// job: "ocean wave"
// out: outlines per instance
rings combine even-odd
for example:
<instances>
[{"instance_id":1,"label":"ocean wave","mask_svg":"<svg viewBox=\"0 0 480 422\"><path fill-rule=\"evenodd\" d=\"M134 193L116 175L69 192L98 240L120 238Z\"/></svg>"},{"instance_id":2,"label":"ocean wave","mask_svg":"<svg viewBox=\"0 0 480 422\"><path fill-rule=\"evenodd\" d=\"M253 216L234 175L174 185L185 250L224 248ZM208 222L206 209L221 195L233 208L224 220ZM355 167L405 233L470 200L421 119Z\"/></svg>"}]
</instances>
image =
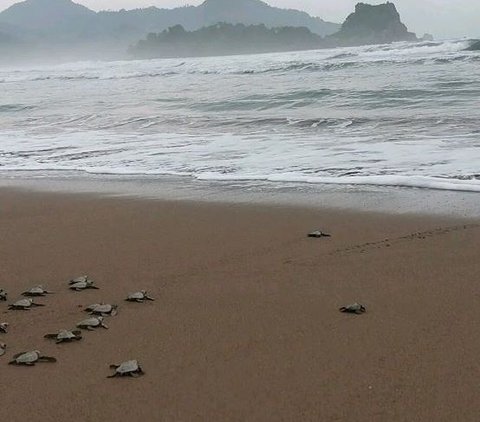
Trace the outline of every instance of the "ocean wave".
<instances>
[{"instance_id":1,"label":"ocean wave","mask_svg":"<svg viewBox=\"0 0 480 422\"><path fill-rule=\"evenodd\" d=\"M310 176L290 174L266 175L257 175L225 174L209 172L205 172L196 176L196 179L206 181L241 181L245 182L250 181L293 183L336 185L353 185L416 188L440 190L475 192L480 192L480 180L476 177L457 179L436 177L418 176L386 175L356 176L340 176L336 177L326 176Z\"/></svg>"},{"instance_id":2,"label":"ocean wave","mask_svg":"<svg viewBox=\"0 0 480 422\"><path fill-rule=\"evenodd\" d=\"M19 104L5 104L1 105L0 103L0 113L19 112L35 109L35 106Z\"/></svg>"},{"instance_id":3,"label":"ocean wave","mask_svg":"<svg viewBox=\"0 0 480 422\"><path fill-rule=\"evenodd\" d=\"M120 62L102 63L99 69L90 63L79 64L75 66L61 66L21 71L0 71L0 84L11 83L55 81L110 81L136 79L148 79L201 75L206 76L225 75L252 76L266 74L312 73L333 72L359 67L403 65L446 64L460 62L480 62L480 53L464 51L469 44L468 40L459 41L415 43L398 43L380 46L357 47L349 49L329 50L317 50L315 55L302 53L309 60L292 60L284 62L273 60L266 66L261 64L261 59L253 66L244 66L241 62L227 66L220 65L226 58L192 59L179 63L159 60L139 62ZM286 53L286 58L291 53Z\"/></svg>"}]
</instances>

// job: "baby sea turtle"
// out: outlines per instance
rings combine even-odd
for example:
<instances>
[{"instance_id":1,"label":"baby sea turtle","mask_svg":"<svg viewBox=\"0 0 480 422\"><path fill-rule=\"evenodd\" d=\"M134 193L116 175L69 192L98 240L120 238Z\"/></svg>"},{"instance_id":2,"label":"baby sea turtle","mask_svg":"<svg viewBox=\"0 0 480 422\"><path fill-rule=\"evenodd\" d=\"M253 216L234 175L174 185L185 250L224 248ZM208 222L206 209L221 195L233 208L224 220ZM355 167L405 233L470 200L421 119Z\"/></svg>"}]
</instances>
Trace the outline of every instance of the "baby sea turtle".
<instances>
[{"instance_id":1,"label":"baby sea turtle","mask_svg":"<svg viewBox=\"0 0 480 422\"><path fill-rule=\"evenodd\" d=\"M31 299L29 298L25 298L27 299L22 299L10 305L8 309L13 310L29 310L33 307L36 307L45 306L44 304L40 304L36 303Z\"/></svg>"},{"instance_id":2,"label":"baby sea turtle","mask_svg":"<svg viewBox=\"0 0 480 422\"><path fill-rule=\"evenodd\" d=\"M87 307L85 310L89 312L93 315L108 316L113 316L117 315L117 310L118 306L117 305L105 304L95 304Z\"/></svg>"},{"instance_id":3,"label":"baby sea turtle","mask_svg":"<svg viewBox=\"0 0 480 422\"><path fill-rule=\"evenodd\" d=\"M108 326L103 322L103 317L101 316L95 316L90 318L89 318L82 321L77 324L77 327L80 328L88 330L94 330L95 328L102 327L108 330Z\"/></svg>"},{"instance_id":4,"label":"baby sea turtle","mask_svg":"<svg viewBox=\"0 0 480 422\"><path fill-rule=\"evenodd\" d=\"M126 299L125 298L126 301L143 303L144 302L148 300L149 301L154 301L154 298L148 296L147 291L143 290L136 292L128 295Z\"/></svg>"},{"instance_id":5,"label":"baby sea turtle","mask_svg":"<svg viewBox=\"0 0 480 422\"><path fill-rule=\"evenodd\" d=\"M144 373L137 360L131 360L124 362L119 365L110 365L110 369L115 369L115 373L107 377L109 378L128 376L133 377L137 377L144 374Z\"/></svg>"},{"instance_id":6,"label":"baby sea turtle","mask_svg":"<svg viewBox=\"0 0 480 422\"><path fill-rule=\"evenodd\" d=\"M83 282L92 281L89 276L85 275L83 276L77 277L69 280L68 283L70 285L80 282Z\"/></svg>"},{"instance_id":7,"label":"baby sea turtle","mask_svg":"<svg viewBox=\"0 0 480 422\"><path fill-rule=\"evenodd\" d=\"M44 338L57 340L56 341L56 343L69 342L76 340L81 340L82 338L81 331L77 330L69 331L71 330L60 330L58 333L54 334L45 334Z\"/></svg>"},{"instance_id":8,"label":"baby sea turtle","mask_svg":"<svg viewBox=\"0 0 480 422\"><path fill-rule=\"evenodd\" d=\"M9 323L5 322L1 322L3 323L0 323L0 333L7 333L8 331L8 329Z\"/></svg>"},{"instance_id":9,"label":"baby sea turtle","mask_svg":"<svg viewBox=\"0 0 480 422\"><path fill-rule=\"evenodd\" d=\"M87 289L99 289L98 287L94 285L94 281L89 279L87 279L82 281L78 281L74 283L70 283L70 287L69 288L76 291L79 291Z\"/></svg>"},{"instance_id":10,"label":"baby sea turtle","mask_svg":"<svg viewBox=\"0 0 480 422\"><path fill-rule=\"evenodd\" d=\"M7 301L7 297L8 295L6 291L2 289L0 289L0 301Z\"/></svg>"},{"instance_id":11,"label":"baby sea turtle","mask_svg":"<svg viewBox=\"0 0 480 422\"><path fill-rule=\"evenodd\" d=\"M313 238L331 237L331 235L324 232L320 230L315 230L317 231L313 231L308 234L308 237Z\"/></svg>"},{"instance_id":12,"label":"baby sea turtle","mask_svg":"<svg viewBox=\"0 0 480 422\"><path fill-rule=\"evenodd\" d=\"M362 313L366 312L366 307L358 303L356 303L342 307L339 309L341 312L348 313L362 314Z\"/></svg>"},{"instance_id":13,"label":"baby sea turtle","mask_svg":"<svg viewBox=\"0 0 480 422\"><path fill-rule=\"evenodd\" d=\"M0 343L0 356L3 356L5 354L7 346L5 343Z\"/></svg>"},{"instance_id":14,"label":"baby sea turtle","mask_svg":"<svg viewBox=\"0 0 480 422\"><path fill-rule=\"evenodd\" d=\"M39 285L37 285L26 291L22 293L23 296L32 297L36 297L45 296L52 293L44 289L43 286Z\"/></svg>"},{"instance_id":15,"label":"baby sea turtle","mask_svg":"<svg viewBox=\"0 0 480 422\"><path fill-rule=\"evenodd\" d=\"M9 364L22 365L32 366L39 362L57 362L56 358L52 357L44 356L41 355L40 351L35 350L33 351L20 353L13 356L13 360L9 362Z\"/></svg>"}]
</instances>

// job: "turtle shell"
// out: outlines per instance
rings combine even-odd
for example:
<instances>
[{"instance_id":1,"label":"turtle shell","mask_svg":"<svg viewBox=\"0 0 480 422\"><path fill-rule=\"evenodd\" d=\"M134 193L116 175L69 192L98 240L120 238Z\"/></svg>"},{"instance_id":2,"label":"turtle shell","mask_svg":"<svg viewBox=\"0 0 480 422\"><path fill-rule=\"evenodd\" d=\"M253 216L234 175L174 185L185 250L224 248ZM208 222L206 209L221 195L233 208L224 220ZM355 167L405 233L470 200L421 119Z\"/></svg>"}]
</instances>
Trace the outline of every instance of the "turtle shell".
<instances>
[{"instance_id":1,"label":"turtle shell","mask_svg":"<svg viewBox=\"0 0 480 422\"><path fill-rule=\"evenodd\" d=\"M100 321L96 318L88 318L78 323L77 326L82 327L80 326L85 326L96 327L100 325Z\"/></svg>"},{"instance_id":2,"label":"turtle shell","mask_svg":"<svg viewBox=\"0 0 480 422\"><path fill-rule=\"evenodd\" d=\"M19 300L13 304L14 307L27 308L31 307L31 306L33 302L31 299L22 299L20 300Z\"/></svg>"},{"instance_id":3,"label":"turtle shell","mask_svg":"<svg viewBox=\"0 0 480 422\"><path fill-rule=\"evenodd\" d=\"M358 303L354 303L349 305L348 305L341 308L340 309L341 312L352 313L360 314L366 312L366 308L362 305Z\"/></svg>"},{"instance_id":4,"label":"turtle shell","mask_svg":"<svg viewBox=\"0 0 480 422\"><path fill-rule=\"evenodd\" d=\"M127 300L144 300L146 295L145 292L140 291L138 292L137 292L130 294L127 296Z\"/></svg>"},{"instance_id":5,"label":"turtle shell","mask_svg":"<svg viewBox=\"0 0 480 422\"><path fill-rule=\"evenodd\" d=\"M116 306L115 305L107 304L100 304L91 309L91 310L92 313L97 314L101 314L99 315L105 314L109 314L116 310Z\"/></svg>"},{"instance_id":6,"label":"turtle shell","mask_svg":"<svg viewBox=\"0 0 480 422\"><path fill-rule=\"evenodd\" d=\"M73 339L77 337L72 331L66 330L60 330L57 335L57 340L68 340Z\"/></svg>"},{"instance_id":7,"label":"turtle shell","mask_svg":"<svg viewBox=\"0 0 480 422\"><path fill-rule=\"evenodd\" d=\"M136 372L140 370L140 367L137 360L130 360L120 364L120 366L115 370L118 374L122 375Z\"/></svg>"},{"instance_id":8,"label":"turtle shell","mask_svg":"<svg viewBox=\"0 0 480 422\"><path fill-rule=\"evenodd\" d=\"M101 306L101 304L95 303L97 304L92 304L86 307L85 306L85 311L90 312L94 311L97 307Z\"/></svg>"},{"instance_id":9,"label":"turtle shell","mask_svg":"<svg viewBox=\"0 0 480 422\"><path fill-rule=\"evenodd\" d=\"M25 364L34 363L38 361L40 354L38 351L29 351L31 352L26 352L21 354L15 358L15 361L20 364Z\"/></svg>"},{"instance_id":10,"label":"turtle shell","mask_svg":"<svg viewBox=\"0 0 480 422\"><path fill-rule=\"evenodd\" d=\"M88 285L86 281L78 281L80 282L72 283L70 286L71 289L82 289L80 290L86 289Z\"/></svg>"},{"instance_id":11,"label":"turtle shell","mask_svg":"<svg viewBox=\"0 0 480 422\"><path fill-rule=\"evenodd\" d=\"M48 293L42 286L35 286L23 293L23 295L28 296L42 296Z\"/></svg>"},{"instance_id":12,"label":"turtle shell","mask_svg":"<svg viewBox=\"0 0 480 422\"><path fill-rule=\"evenodd\" d=\"M90 280L88 276L86 274L85 276L81 276L70 280L69 283L70 285L78 283L84 283Z\"/></svg>"}]
</instances>

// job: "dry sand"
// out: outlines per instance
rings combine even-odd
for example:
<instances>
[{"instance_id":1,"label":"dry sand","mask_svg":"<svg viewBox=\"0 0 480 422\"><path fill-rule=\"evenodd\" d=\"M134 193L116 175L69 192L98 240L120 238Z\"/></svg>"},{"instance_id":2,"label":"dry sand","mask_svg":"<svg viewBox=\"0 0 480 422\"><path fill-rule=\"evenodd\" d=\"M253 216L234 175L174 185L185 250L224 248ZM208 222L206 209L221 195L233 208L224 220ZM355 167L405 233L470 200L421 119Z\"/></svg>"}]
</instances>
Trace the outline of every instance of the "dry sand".
<instances>
[{"instance_id":1,"label":"dry sand","mask_svg":"<svg viewBox=\"0 0 480 422\"><path fill-rule=\"evenodd\" d=\"M460 221L449 218L407 217L309 209L197 204L13 192L3 189L0 193L0 286L8 290L12 302L23 289L40 282L57 293L39 301L48 305L28 312L8 311L6 303L0 303L0 320L11 322L10 332L0 337L10 348L0 360L1 415L11 421L392 421L479 421L480 397L480 265L479 260L480 228L475 221ZM85 333L81 343L57 345L42 338L45 333L71 327L85 316L81 307L99 301L119 303L119 315L108 320L111 329ZM6 365L13 353L36 348L59 359L57 363L26 368ZM134 358L141 362L147 375L137 379L107 379L110 364ZM67 290L66 279L85 273L95 278L101 289L77 293ZM158 300L144 304L123 303L126 293L145 288ZM340 314L337 307L358 300L369 308L362 317ZM307 231L319 228L332 232L331 239L306 239Z\"/></svg>"}]
</instances>

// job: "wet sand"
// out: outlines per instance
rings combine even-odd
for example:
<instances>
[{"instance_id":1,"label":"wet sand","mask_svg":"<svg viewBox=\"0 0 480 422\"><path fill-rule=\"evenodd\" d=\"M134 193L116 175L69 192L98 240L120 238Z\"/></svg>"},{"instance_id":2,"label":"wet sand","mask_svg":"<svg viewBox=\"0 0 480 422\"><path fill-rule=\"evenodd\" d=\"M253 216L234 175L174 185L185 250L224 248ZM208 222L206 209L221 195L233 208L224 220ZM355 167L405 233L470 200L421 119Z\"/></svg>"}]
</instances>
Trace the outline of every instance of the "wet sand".
<instances>
[{"instance_id":1,"label":"wet sand","mask_svg":"<svg viewBox=\"0 0 480 422\"><path fill-rule=\"evenodd\" d=\"M70 421L428 421L478 421L480 364L479 261L480 227L478 221L422 216L406 216L300 208L170 202L19 192L4 189L0 191L0 287L9 291L11 303L29 286L41 283L56 293L37 301L48 305L28 312L7 311L7 304L0 301L0 320L11 323L9 334L0 334L0 341L8 344L8 353L0 359L2 412L9 420ZM42 338L44 334L72 326L85 317L82 307L100 301L120 304L119 315L107 320L111 329L85 333L81 343L57 345ZM138 358L147 374L139 379L107 379L109 364ZM59 360L27 368L6 365L13 353L37 348ZM86 272L94 278L101 289L76 293L67 290L66 279ZM158 300L140 305L123 302L126 293L145 288ZM339 306L356 301L364 303L369 311L360 317L338 313ZM307 239L306 232L319 228L333 233L330 239Z\"/></svg>"}]
</instances>

